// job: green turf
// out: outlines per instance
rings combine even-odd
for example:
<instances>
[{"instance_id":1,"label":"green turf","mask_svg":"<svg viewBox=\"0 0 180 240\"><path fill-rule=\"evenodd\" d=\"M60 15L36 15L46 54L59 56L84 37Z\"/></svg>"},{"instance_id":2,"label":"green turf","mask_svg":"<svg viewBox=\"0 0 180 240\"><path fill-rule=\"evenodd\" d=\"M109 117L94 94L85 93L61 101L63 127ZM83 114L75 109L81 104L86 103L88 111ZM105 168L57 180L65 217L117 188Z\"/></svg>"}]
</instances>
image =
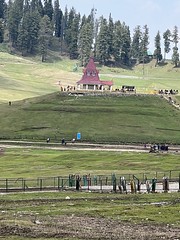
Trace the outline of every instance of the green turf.
<instances>
[{"instance_id":1,"label":"green turf","mask_svg":"<svg viewBox=\"0 0 180 240\"><path fill-rule=\"evenodd\" d=\"M53 142L60 142L63 136L67 140L74 138L79 131L82 136L82 141L90 142L113 143L157 143L180 144L180 131L179 126L180 116L180 112L166 101L158 96L134 96L112 96L108 95L102 96L69 96L62 93L58 92L42 97L30 99L17 102L12 102L12 105L4 104L0 104L0 113L1 139L22 139L41 140L45 141L47 137L51 138Z\"/></svg>"},{"instance_id":2,"label":"green turf","mask_svg":"<svg viewBox=\"0 0 180 240\"><path fill-rule=\"evenodd\" d=\"M71 174L79 174L81 175L92 174L92 176L101 175L105 175L110 176L114 173L119 175L126 174L133 174L142 179L144 174L146 174L148 178L155 177L162 179L165 174L169 176L178 178L180 169L179 166L179 154L157 154L124 152L100 151L87 151L67 150L63 151L55 150L41 150L30 148L25 149L5 149L5 153L0 155L0 162L1 178L32 178L45 177L68 176Z\"/></svg>"},{"instance_id":3,"label":"green turf","mask_svg":"<svg viewBox=\"0 0 180 240\"><path fill-rule=\"evenodd\" d=\"M64 59L62 62L60 57L56 62L46 63L41 63L38 59L34 58L25 58L9 54L4 52L0 52L0 85L1 89L0 102L5 102L18 100L27 98L32 97L39 96L59 90L58 81L67 81L67 86L69 80L73 79L74 74L72 70L75 61L71 61ZM77 74L77 78L79 81L78 72Z\"/></svg>"},{"instance_id":4,"label":"green turf","mask_svg":"<svg viewBox=\"0 0 180 240\"><path fill-rule=\"evenodd\" d=\"M108 97L86 97L80 98L69 96L70 97L62 96L57 93L50 95L45 94L56 92L60 89L59 81L65 86L72 84L76 86L76 82L82 77L82 68L78 67L77 72L73 72L73 66L79 63L57 55L52 52L46 63L42 63L38 57L30 58L26 58L6 53L4 47L6 46L1 46L0 59L0 85L1 91L0 98L0 102L5 104L0 104L0 115L1 139L18 139L45 140L49 135L54 142L60 141L63 136L69 140L76 136L76 132L81 132L83 137L83 141L97 142L126 143L138 143L152 142L169 143L180 144L179 116L180 117L179 111L173 108L166 102L158 97L148 96L135 97L135 96L114 98ZM114 88L121 88L122 85L135 85L137 89L137 93L154 93L160 89L179 89L179 68L174 68L170 61L166 64L156 67L154 61L144 65L138 65L131 69L125 68L112 68L97 65L102 80L114 80ZM175 102L180 103L179 95L175 97ZM8 101L12 101L12 107L8 106ZM37 99L32 97L45 95ZM14 100L23 100L23 102L17 102Z\"/></svg>"},{"instance_id":5,"label":"green turf","mask_svg":"<svg viewBox=\"0 0 180 240\"><path fill-rule=\"evenodd\" d=\"M139 224L139 223L154 224L172 224L178 226L180 225L179 218L179 193L167 194L154 194L122 195L110 193L109 194L105 193L100 194L98 193L81 193L62 192L58 193L35 193L23 194L3 195L0 202L0 208L3 210L9 209L9 211L5 211L4 215L4 219L7 219L5 223L13 224L15 220L19 225L25 224L31 226L33 220L38 213L38 219L43 219L46 217L50 219L61 215L72 216L85 216L103 218L109 218L125 222ZM67 195L70 200L66 200ZM16 220L14 218L16 215Z\"/></svg>"},{"instance_id":6,"label":"green turf","mask_svg":"<svg viewBox=\"0 0 180 240\"><path fill-rule=\"evenodd\" d=\"M81 97L63 96L58 93L45 95L59 90L58 82L62 81L64 85L75 84L82 77L82 68L78 68L78 72L73 72L73 68L77 61L72 61L56 56L56 59L50 58L47 63L41 63L39 58L24 58L6 53L5 47L1 45L0 60L0 103L5 103L0 105L0 139L42 140L44 142L49 135L51 139L51 144L60 142L62 137L69 140L76 136L77 131L82 133L82 141L90 142L115 143L145 143L149 142L170 143L180 144L180 133L179 124L180 116L179 111L160 98L151 96L109 97ZM70 201L65 200L68 192L59 192L57 193L27 193L1 195L0 204L1 215L0 222L1 226L14 226L32 228L32 222L38 214L38 219L54 221L56 226L56 218L61 215L72 216L86 216L118 220L127 223L174 226L179 226L179 193L163 194L144 194L132 195L86 193L68 193ZM110 175L114 173L122 175L131 174L141 177L146 173L149 178L156 176L161 179L164 174L177 177L179 173L179 154L158 154L80 151L37 150L27 147L23 149L6 149L0 156L0 162L1 178L32 178L73 174ZM179 68L173 68L172 63L155 68L153 60L150 64L136 66L132 69L120 69L99 66L101 80L114 80L114 88L119 88L123 85L135 85L138 93L154 93L159 89L179 89ZM5 238L15 240L34 239L34 238L12 235ZM40 99L31 97L46 95ZM8 101L12 101L12 106L8 106ZM180 102L179 95L175 99Z\"/></svg>"},{"instance_id":7,"label":"green turf","mask_svg":"<svg viewBox=\"0 0 180 240\"><path fill-rule=\"evenodd\" d=\"M59 90L59 80L65 88L69 85L76 86L76 82L81 78L83 69L79 66L77 72L73 72L74 65L79 64L77 60L70 60L55 53L51 52L46 63L40 62L40 57L24 58L20 56L12 55L4 51L6 47L0 46L0 85L1 89L0 102L5 102L19 100L30 97L39 96ZM96 65L100 73L100 78L103 80L113 80L114 84L113 89L120 88L124 85L135 85L138 93L153 93L160 89L179 89L179 76L180 68L174 68L170 61L163 65L155 67L155 59L153 61L143 66L142 64L136 66L131 69L125 68L113 68Z\"/></svg>"},{"instance_id":8,"label":"green turf","mask_svg":"<svg viewBox=\"0 0 180 240\"><path fill-rule=\"evenodd\" d=\"M123 223L134 224L159 225L179 226L179 193L147 194L129 194L125 195L110 193L74 192L61 191L56 193L46 192L48 193L38 192L36 193L2 194L0 201L0 210L4 213L0 220L0 226L14 226L31 228L33 222L37 217L41 222L49 219L54 227L53 221L60 216L90 217L101 219L109 219L119 221ZM135 176L142 176L145 172L148 177L152 177L157 174L158 179L162 179L164 173L169 174L172 169L172 177L177 177L179 173L179 155L175 154L160 154L117 152L77 151L41 150L30 148L24 149L5 149L5 153L0 155L0 162L1 178L22 178L31 179L39 177L48 177L60 175L77 174L83 174L100 175L104 174L107 176L113 173L121 175L127 173L135 174ZM22 236L18 238L12 235L5 239L32 239L27 237ZM66 200L67 195L70 200ZM42 237L41 240L46 239Z\"/></svg>"}]
</instances>

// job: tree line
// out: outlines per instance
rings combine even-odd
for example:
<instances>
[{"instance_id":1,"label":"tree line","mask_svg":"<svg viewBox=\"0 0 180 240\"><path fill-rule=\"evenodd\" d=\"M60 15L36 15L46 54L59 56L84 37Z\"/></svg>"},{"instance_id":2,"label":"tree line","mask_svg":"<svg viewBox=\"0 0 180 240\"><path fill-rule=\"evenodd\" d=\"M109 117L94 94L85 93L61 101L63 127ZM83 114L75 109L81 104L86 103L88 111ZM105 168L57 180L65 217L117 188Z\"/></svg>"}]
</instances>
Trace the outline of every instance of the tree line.
<instances>
[{"instance_id":1,"label":"tree line","mask_svg":"<svg viewBox=\"0 0 180 240\"><path fill-rule=\"evenodd\" d=\"M7 43L11 51L15 51L19 52L24 56L31 54L40 54L42 61L46 61L49 49L54 49L62 54L66 54L72 59L79 59L82 66L86 65L90 56L94 56L94 59L105 65L110 63L116 65L123 65L130 66L135 63L145 63L149 61L150 57L148 53L149 39L149 29L147 25L141 26L136 26L131 35L129 26L124 22L119 21L114 21L110 13L108 20L102 16L98 20L96 17L96 9L91 9L90 14L81 16L73 7L69 10L65 8L64 13L61 9L59 0L55 0L53 4L51 0L26 0L10 0L7 4L5 0L0 0L0 43ZM178 42L179 38L177 25L171 32L168 28L161 37L159 30L154 40L154 52L151 57L155 58L157 64L166 59L166 55L172 50L172 61L176 68L179 64ZM163 39L163 45L161 42Z\"/></svg>"}]
</instances>

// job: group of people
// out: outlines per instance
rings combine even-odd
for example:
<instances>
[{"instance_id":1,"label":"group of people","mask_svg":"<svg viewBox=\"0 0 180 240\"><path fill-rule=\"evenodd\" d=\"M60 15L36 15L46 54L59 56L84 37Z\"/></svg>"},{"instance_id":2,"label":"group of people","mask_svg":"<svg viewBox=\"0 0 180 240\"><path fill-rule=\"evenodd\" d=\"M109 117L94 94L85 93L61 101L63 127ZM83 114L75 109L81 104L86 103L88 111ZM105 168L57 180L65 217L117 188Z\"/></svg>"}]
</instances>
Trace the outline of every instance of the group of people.
<instances>
[{"instance_id":1,"label":"group of people","mask_svg":"<svg viewBox=\"0 0 180 240\"><path fill-rule=\"evenodd\" d=\"M65 138L62 138L61 143L62 145L66 145L67 143L65 140ZM50 142L50 138L49 136L46 140L47 144L48 143ZM74 137L71 141L73 143L75 143L75 139L76 140Z\"/></svg>"},{"instance_id":2,"label":"group of people","mask_svg":"<svg viewBox=\"0 0 180 240\"><path fill-rule=\"evenodd\" d=\"M178 94L178 90L169 89L171 90L164 89L166 90L159 90L159 94L170 94L171 95Z\"/></svg>"},{"instance_id":3,"label":"group of people","mask_svg":"<svg viewBox=\"0 0 180 240\"><path fill-rule=\"evenodd\" d=\"M163 145L157 144L152 145L150 147L150 152L149 150L150 154L152 152L164 151L168 151L168 145L162 144Z\"/></svg>"}]
</instances>

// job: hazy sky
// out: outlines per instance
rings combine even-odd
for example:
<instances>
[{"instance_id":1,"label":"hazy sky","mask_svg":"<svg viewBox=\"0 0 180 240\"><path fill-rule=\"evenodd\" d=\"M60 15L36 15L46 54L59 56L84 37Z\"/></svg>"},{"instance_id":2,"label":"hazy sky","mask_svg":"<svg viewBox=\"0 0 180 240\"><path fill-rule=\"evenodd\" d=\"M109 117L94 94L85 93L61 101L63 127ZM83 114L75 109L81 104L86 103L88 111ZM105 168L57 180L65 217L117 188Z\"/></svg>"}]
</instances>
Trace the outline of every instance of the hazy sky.
<instances>
[{"instance_id":1,"label":"hazy sky","mask_svg":"<svg viewBox=\"0 0 180 240\"><path fill-rule=\"evenodd\" d=\"M76 11L82 14L88 15L93 7L98 10L96 14L97 18L103 15L104 17L108 19L110 12L114 21L119 20L123 22L124 21L130 28L132 34L134 29L139 24L142 28L146 23L149 29L150 39L151 44L149 46L149 50L154 51L154 39L159 29L161 36L165 32L168 27L172 31L176 24L180 33L180 0L60 0L60 5L63 13L66 5L69 11L70 7L74 7ZM163 38L160 43L163 45Z\"/></svg>"}]
</instances>

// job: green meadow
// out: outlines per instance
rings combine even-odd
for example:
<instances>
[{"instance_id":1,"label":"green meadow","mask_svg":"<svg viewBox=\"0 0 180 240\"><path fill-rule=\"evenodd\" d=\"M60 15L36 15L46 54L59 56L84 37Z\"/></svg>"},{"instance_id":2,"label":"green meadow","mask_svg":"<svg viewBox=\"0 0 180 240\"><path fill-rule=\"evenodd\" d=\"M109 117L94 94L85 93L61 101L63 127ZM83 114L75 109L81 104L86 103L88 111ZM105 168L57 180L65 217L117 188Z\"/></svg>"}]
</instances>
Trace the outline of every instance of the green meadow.
<instances>
[{"instance_id":1,"label":"green meadow","mask_svg":"<svg viewBox=\"0 0 180 240\"><path fill-rule=\"evenodd\" d=\"M92 176L101 175L105 175L109 176L114 173L119 175L128 174L136 174L136 176L142 179L144 173L149 179L154 177L157 173L160 180L165 175L169 175L172 170L171 177L178 178L180 169L179 166L179 154L175 153L154 154L144 153L123 152L82 150L63 150L59 145L59 150L37 149L30 148L20 149L15 148L13 149L5 149L5 153L0 155L0 160L1 178L33 178L44 177L69 176L69 174L77 174L84 175L91 174Z\"/></svg>"},{"instance_id":2,"label":"green meadow","mask_svg":"<svg viewBox=\"0 0 180 240\"><path fill-rule=\"evenodd\" d=\"M72 219L68 224L68 232L72 230L74 225L72 225L76 218L79 222L82 218L81 227L83 228L86 221L90 218L97 222L110 221L123 226L130 225L132 229L137 225L142 227L146 226L155 228L161 228L168 225L171 228L179 228L180 224L179 219L179 192L172 193L154 194L122 194L109 192L95 193L88 191L82 192L59 191L55 192L21 193L5 194L1 195L0 202L0 209L3 213L0 222L1 229L5 228L17 228L19 232L9 234L6 239L30 239L35 228L34 221L38 220L42 224L39 229L38 233L32 235L37 239L45 240L47 233L55 233L56 237L52 234L48 239L56 239L58 233L57 228L60 222L68 218ZM121 175L128 174L134 174L141 177L145 172L148 178L156 176L157 171L159 179L168 174L172 169L172 177L178 177L179 161L179 154L156 154L124 152L98 151L60 150L36 149L31 148L21 149L8 149L0 156L1 178L17 178L34 179L40 177L47 177L72 174L79 174L104 175L108 176L113 173ZM71 239L72 235L70 232L66 237L60 239ZM25 233L28 227L28 234ZM65 228L65 222L63 224Z\"/></svg>"},{"instance_id":3,"label":"green meadow","mask_svg":"<svg viewBox=\"0 0 180 240\"><path fill-rule=\"evenodd\" d=\"M85 96L74 96L59 92L43 96L14 102L13 101L11 106L4 104L0 104L0 113L1 139L18 139L38 141L37 140L45 141L47 137L51 138L52 142L60 142L63 137L69 141L80 131L82 137L81 141L95 143L108 143L112 144L117 143L155 143L180 144L180 130L179 126L180 116L180 111L174 107L165 100L159 96L149 95L135 96L137 95L123 96L119 95Z\"/></svg>"},{"instance_id":4,"label":"green meadow","mask_svg":"<svg viewBox=\"0 0 180 240\"><path fill-rule=\"evenodd\" d=\"M0 102L4 102L13 101L40 96L60 90L59 82L64 87L71 85L76 86L76 82L82 77L83 67L78 67L76 72L73 71L75 65L79 65L78 60L69 60L68 58L62 57L58 54L53 52L49 53L48 61L45 63L40 62L40 57L26 58L19 56L10 54L4 51L0 51L0 85L1 91L0 98ZM160 89L179 89L179 78L180 68L174 68L170 61L168 61L161 66L155 67L155 60L145 65L140 64L131 69L123 68L115 68L105 67L97 64L97 70L98 68L101 80L113 80L114 84L113 89L119 88L123 85L135 85L138 93L142 93L151 94ZM0 48L2 50L1 45Z\"/></svg>"},{"instance_id":5,"label":"green meadow","mask_svg":"<svg viewBox=\"0 0 180 240\"><path fill-rule=\"evenodd\" d=\"M82 138L79 143L128 144L160 143L175 144L180 144L180 111L163 98L155 94L160 89L179 89L179 68L174 68L170 62L156 67L154 61L148 64L135 66L133 69L105 67L98 65L101 80L113 80L114 88L119 88L123 85L135 85L137 90L137 95L122 96L117 94L112 95L86 96L74 96L60 92L60 86L75 85L82 75L83 68L79 67L75 73L72 68L79 63L57 55L50 55L46 63L42 63L38 57L30 58L25 58L0 51L0 140L2 145L8 140L16 140L31 141L35 144L47 147L56 146L57 150L47 149L36 149L27 145L23 148L13 147L9 148L3 147L5 151L0 153L0 161L1 179L10 178L19 178L32 179L40 177L66 176L72 174L110 175L114 173L119 175L134 174L140 178L145 172L149 178L153 177L158 174L159 179L171 172L172 176L178 178L180 169L179 152L154 154L144 153L107 151L63 150L61 143L61 139L71 140L80 131ZM174 193L152 194L131 194L123 195L112 193L72 192L58 191L60 192L16 193L0 194L0 237L5 239L24 240L37 239L42 240L49 239L54 240L58 238L65 239L84 239L83 236L78 237L71 233L75 228L74 224L82 219L79 226L84 226L85 222L92 218L99 228L106 226L114 221L113 229L117 224L130 227L132 232L137 230L137 226L149 228L149 238L143 239L160 239L153 237L154 229L167 229L174 228L178 231L180 225L179 216L179 192ZM94 232L90 225L82 229L86 232ZM180 104L180 96L176 95L172 98ZM64 230L64 235L59 235L59 228ZM46 144L47 137L51 138L50 144ZM71 219L66 227L66 219ZM38 218L40 225L34 223ZM92 239L100 239L98 235ZM132 239L137 239L132 235Z\"/></svg>"},{"instance_id":6,"label":"green meadow","mask_svg":"<svg viewBox=\"0 0 180 240\"><path fill-rule=\"evenodd\" d=\"M179 68L174 68L170 61L156 68L154 60L147 64L135 66L133 69L121 68L115 68L105 67L97 64L100 74L101 80L113 80L114 84L113 89L119 88L123 85L132 85L136 86L137 94L144 93L140 96L118 96L94 97L87 96L81 97L64 95L60 90L61 86L66 87L70 85L76 86L76 82L81 78L83 69L79 66L76 72L73 71L74 66L78 65L78 61L73 61L52 52L50 52L47 63L42 63L38 57L30 58L26 58L1 51L0 56L0 127L1 125L0 139L19 139L40 140L44 141L47 137L51 138L53 142L59 142L64 136L68 141L75 137L77 132L81 132L82 136L82 141L90 142L121 143L152 143L157 142L161 143L176 144L180 144L180 132L179 125L180 115L179 110L174 108L166 101L155 94L160 89L179 89ZM180 103L179 95L171 97L178 103ZM12 105L8 106L8 101L12 101Z\"/></svg>"}]
</instances>

